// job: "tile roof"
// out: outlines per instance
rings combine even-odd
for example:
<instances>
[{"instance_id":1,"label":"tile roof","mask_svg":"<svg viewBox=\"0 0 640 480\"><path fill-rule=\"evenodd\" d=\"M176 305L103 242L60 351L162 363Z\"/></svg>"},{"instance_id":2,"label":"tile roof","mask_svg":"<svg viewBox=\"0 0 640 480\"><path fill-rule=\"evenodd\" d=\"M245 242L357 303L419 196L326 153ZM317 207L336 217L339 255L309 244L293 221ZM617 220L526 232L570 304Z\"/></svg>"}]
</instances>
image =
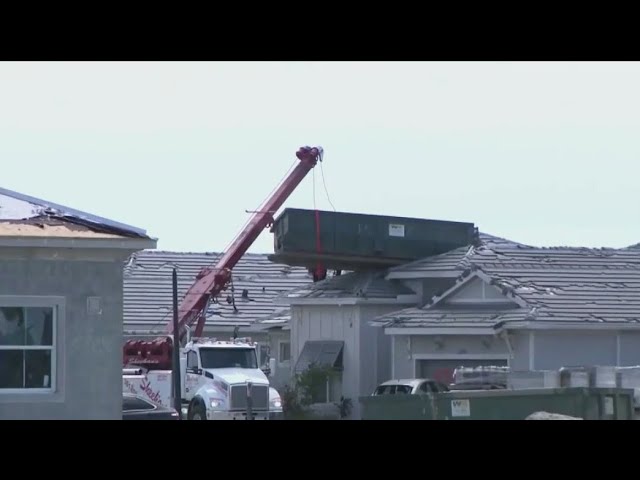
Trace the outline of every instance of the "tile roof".
<instances>
[{"instance_id":1,"label":"tile roof","mask_svg":"<svg viewBox=\"0 0 640 480\"><path fill-rule=\"evenodd\" d=\"M453 326L467 323L472 315L477 317L477 321L490 323L497 327L518 322L531 322L613 324L637 325L640 330L640 251L632 249L603 249L562 247L540 248L521 248L479 247L468 260L468 267L461 275L461 279L476 274L500 288L506 296L521 304L523 308L519 308L481 313L478 308L454 309L438 302L437 296L423 308L403 310L377 319L376 324L384 324L391 321L396 326L430 326L437 322Z\"/></svg>"},{"instance_id":2,"label":"tile roof","mask_svg":"<svg viewBox=\"0 0 640 480\"><path fill-rule=\"evenodd\" d=\"M376 325L397 328L435 327L458 328L481 327L493 327L497 322L506 321L525 320L526 312L519 308L502 309L490 308L434 308L430 309L420 308L410 308L378 317L372 322Z\"/></svg>"},{"instance_id":3,"label":"tile roof","mask_svg":"<svg viewBox=\"0 0 640 480\"><path fill-rule=\"evenodd\" d=\"M477 248L481 247L520 248L531 248L533 247L516 242L481 232L479 232L477 245L471 245L458 248L442 254L417 260L406 264L390 268L388 278L395 278L397 274L414 273L426 273L425 278L430 273L460 271L468 267L468 259L472 257Z\"/></svg>"},{"instance_id":4,"label":"tile roof","mask_svg":"<svg viewBox=\"0 0 640 480\"><path fill-rule=\"evenodd\" d=\"M336 277L332 277L325 280L288 293L286 298L340 298L353 297L365 295L370 298L395 298L399 295L412 295L416 293L397 281L388 279L388 273L395 271L420 271L424 272L439 271L447 271L454 272L465 268L464 260L473 250L472 246L455 249L449 252L413 262L389 269L379 269L367 272L351 272ZM522 245L499 237L479 232L479 245Z\"/></svg>"},{"instance_id":5,"label":"tile roof","mask_svg":"<svg viewBox=\"0 0 640 480\"><path fill-rule=\"evenodd\" d=\"M9 236L46 236L69 237L98 237L102 238L119 237L150 238L144 230L138 228L40 199L9 190L0 188L0 235Z\"/></svg>"},{"instance_id":6,"label":"tile roof","mask_svg":"<svg viewBox=\"0 0 640 480\"><path fill-rule=\"evenodd\" d=\"M351 272L337 276L331 277L319 282L291 291L286 294L286 298L352 298L356 297L373 298L381 299L386 298L395 298L399 295L414 295L415 293L410 289L399 283L385 280L386 269L364 272Z\"/></svg>"},{"instance_id":7,"label":"tile roof","mask_svg":"<svg viewBox=\"0 0 640 480\"><path fill-rule=\"evenodd\" d=\"M165 324L171 320L172 306L172 271L175 265L178 270L178 295L182 298L200 270L215 263L221 253L187 253L160 251L142 251L134 254L125 268L124 281L124 320L125 330L156 330L164 328ZM310 275L306 269L279 265L269 261L266 254L246 253L234 268L233 283L236 312L231 302L231 288L224 292L218 300L220 303L211 305L208 311L206 326L224 326L247 325L258 323L264 324L282 325L288 322L290 315L288 306L279 302L279 297L284 293L312 282ZM242 298L243 289L247 291L247 298Z\"/></svg>"}]
</instances>

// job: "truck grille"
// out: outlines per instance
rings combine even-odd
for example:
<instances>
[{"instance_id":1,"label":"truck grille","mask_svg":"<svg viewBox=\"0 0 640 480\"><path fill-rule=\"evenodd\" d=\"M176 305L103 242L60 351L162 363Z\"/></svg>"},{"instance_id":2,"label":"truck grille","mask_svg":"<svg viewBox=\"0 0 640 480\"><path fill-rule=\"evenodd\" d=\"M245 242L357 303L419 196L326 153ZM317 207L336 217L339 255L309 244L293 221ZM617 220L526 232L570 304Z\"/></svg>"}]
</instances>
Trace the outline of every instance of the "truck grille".
<instances>
[{"instance_id":1,"label":"truck grille","mask_svg":"<svg viewBox=\"0 0 640 480\"><path fill-rule=\"evenodd\" d=\"M269 404L269 387L265 385L252 385L252 410L268 410ZM230 388L230 404L231 410L240 410L245 411L247 408L247 388L245 384L232 386Z\"/></svg>"}]
</instances>

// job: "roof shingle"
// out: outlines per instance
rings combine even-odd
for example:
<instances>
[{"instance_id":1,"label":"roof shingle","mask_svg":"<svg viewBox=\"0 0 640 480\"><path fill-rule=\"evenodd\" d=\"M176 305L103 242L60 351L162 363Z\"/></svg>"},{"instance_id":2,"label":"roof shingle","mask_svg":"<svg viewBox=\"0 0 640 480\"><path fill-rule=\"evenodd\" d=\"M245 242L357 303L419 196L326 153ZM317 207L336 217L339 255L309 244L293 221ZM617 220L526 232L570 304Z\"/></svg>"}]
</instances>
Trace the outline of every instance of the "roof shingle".
<instances>
[{"instance_id":1,"label":"roof shingle","mask_svg":"<svg viewBox=\"0 0 640 480\"><path fill-rule=\"evenodd\" d=\"M221 253L186 253L159 251L142 251L133 255L125 268L124 281L124 324L126 330L158 330L171 321L172 307L172 271L175 265L178 275L178 296L182 298L202 268L213 266ZM277 300L283 293L313 282L306 269L279 265L269 261L266 254L246 253L233 270L233 295L230 286L218 299L219 303L211 304L207 313L206 327L245 325L260 323L282 324L288 322L290 314L288 306Z\"/></svg>"},{"instance_id":2,"label":"roof shingle","mask_svg":"<svg viewBox=\"0 0 640 480\"><path fill-rule=\"evenodd\" d=\"M488 234L479 232L477 245L472 245L461 247L445 253L431 257L421 259L399 266L390 268L388 278L395 278L406 273L425 273L426 278L429 273L444 272L450 272L458 270L462 271L469 266L468 259L474 255L477 249L482 247L511 248L521 248L528 249L533 247Z\"/></svg>"},{"instance_id":3,"label":"roof shingle","mask_svg":"<svg viewBox=\"0 0 640 480\"><path fill-rule=\"evenodd\" d=\"M319 282L297 289L286 294L286 298L352 298L357 297L382 299L389 298L395 298L399 295L412 295L416 293L399 283L385 280L386 270L375 271L361 272L351 272L337 276L331 277Z\"/></svg>"},{"instance_id":4,"label":"roof shingle","mask_svg":"<svg viewBox=\"0 0 640 480\"><path fill-rule=\"evenodd\" d=\"M461 275L466 277L480 271L492 283L521 301L526 307L493 313L500 314L494 317L480 313L477 307L460 310L449 309L441 303L434 303L438 298L421 308L401 311L379 318L376 323L394 322L394 326L430 326L435 320L452 325L465 324L470 316L475 316L478 320L492 323L496 326L523 321L532 322L573 323L579 322L600 323L623 323L640 326L640 251L632 249L600 249L563 247L537 248L485 247L476 248L472 256L465 258L469 268Z\"/></svg>"}]
</instances>

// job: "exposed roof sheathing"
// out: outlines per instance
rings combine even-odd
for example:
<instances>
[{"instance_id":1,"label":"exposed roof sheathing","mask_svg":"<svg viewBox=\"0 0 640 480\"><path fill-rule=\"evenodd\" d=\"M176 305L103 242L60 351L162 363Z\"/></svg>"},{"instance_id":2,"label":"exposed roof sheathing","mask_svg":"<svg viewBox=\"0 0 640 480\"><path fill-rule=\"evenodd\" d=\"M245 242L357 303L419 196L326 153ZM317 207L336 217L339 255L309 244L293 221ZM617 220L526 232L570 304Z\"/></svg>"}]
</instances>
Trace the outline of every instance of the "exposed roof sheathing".
<instances>
[{"instance_id":1,"label":"exposed roof sheathing","mask_svg":"<svg viewBox=\"0 0 640 480\"><path fill-rule=\"evenodd\" d=\"M93 238L136 238L151 239L144 230L101 217L9 190L0 188L0 236L21 237Z\"/></svg>"}]
</instances>

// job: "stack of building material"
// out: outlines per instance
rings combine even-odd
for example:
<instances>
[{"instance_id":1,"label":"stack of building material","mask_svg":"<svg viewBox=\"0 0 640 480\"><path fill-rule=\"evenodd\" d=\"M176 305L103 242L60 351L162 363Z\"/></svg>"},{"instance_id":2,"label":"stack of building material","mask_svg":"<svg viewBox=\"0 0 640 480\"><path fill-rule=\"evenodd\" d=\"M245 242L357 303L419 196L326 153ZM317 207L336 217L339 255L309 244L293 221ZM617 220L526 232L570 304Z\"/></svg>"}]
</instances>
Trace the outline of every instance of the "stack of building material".
<instances>
[{"instance_id":1,"label":"stack of building material","mask_svg":"<svg viewBox=\"0 0 640 480\"><path fill-rule=\"evenodd\" d=\"M539 370L535 371L513 371L508 374L508 389L528 389L551 388L560 388L560 374L558 371Z\"/></svg>"},{"instance_id":2,"label":"stack of building material","mask_svg":"<svg viewBox=\"0 0 640 480\"><path fill-rule=\"evenodd\" d=\"M634 390L634 401L636 408L640 408L640 366L629 366L625 367L616 367L616 383L619 388L632 389Z\"/></svg>"},{"instance_id":3,"label":"stack of building material","mask_svg":"<svg viewBox=\"0 0 640 480\"><path fill-rule=\"evenodd\" d=\"M483 366L474 368L465 367L461 367L454 370L454 384L457 386L465 386L472 385L480 387L487 386L497 388L506 388L509 368L501 366Z\"/></svg>"},{"instance_id":4,"label":"stack of building material","mask_svg":"<svg viewBox=\"0 0 640 480\"><path fill-rule=\"evenodd\" d=\"M583 420L582 418L574 417L566 415L546 412L541 411L539 412L535 412L526 417L525 420Z\"/></svg>"},{"instance_id":5,"label":"stack of building material","mask_svg":"<svg viewBox=\"0 0 640 480\"><path fill-rule=\"evenodd\" d=\"M560 386L563 387L573 387L571 388L582 387L586 388L590 387L590 369L587 367L577 366L579 367L563 367L559 370L560 376Z\"/></svg>"},{"instance_id":6,"label":"stack of building material","mask_svg":"<svg viewBox=\"0 0 640 480\"><path fill-rule=\"evenodd\" d=\"M617 388L617 380L616 367L610 366L596 366L591 368L590 369L590 386L594 387L605 388Z\"/></svg>"}]
</instances>

